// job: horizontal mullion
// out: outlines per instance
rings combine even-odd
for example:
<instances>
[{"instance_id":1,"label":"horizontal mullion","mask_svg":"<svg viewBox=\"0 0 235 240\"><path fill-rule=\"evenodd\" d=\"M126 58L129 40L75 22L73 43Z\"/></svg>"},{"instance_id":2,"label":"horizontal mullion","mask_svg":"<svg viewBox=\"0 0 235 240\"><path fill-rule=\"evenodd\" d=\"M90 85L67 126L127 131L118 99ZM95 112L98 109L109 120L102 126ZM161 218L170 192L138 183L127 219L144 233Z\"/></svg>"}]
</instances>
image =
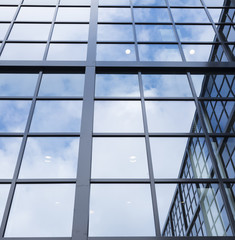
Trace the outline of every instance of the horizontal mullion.
<instances>
[{"instance_id":1,"label":"horizontal mullion","mask_svg":"<svg viewBox=\"0 0 235 240\"><path fill-rule=\"evenodd\" d=\"M16 183L25 184L32 184L30 183L35 184L33 183L37 184L40 183L44 184L57 183L76 183L76 178L67 178L63 179L61 178L55 179L57 178L40 179L34 178L36 179L20 179L16 180Z\"/></svg>"},{"instance_id":2,"label":"horizontal mullion","mask_svg":"<svg viewBox=\"0 0 235 240\"><path fill-rule=\"evenodd\" d=\"M231 97L198 97L198 100L201 101L235 101L235 98Z\"/></svg>"},{"instance_id":3,"label":"horizontal mullion","mask_svg":"<svg viewBox=\"0 0 235 240\"><path fill-rule=\"evenodd\" d=\"M149 137L183 137L204 137L205 135L201 133L148 133ZM145 134L143 133L93 133L93 137L145 137Z\"/></svg>"}]
</instances>

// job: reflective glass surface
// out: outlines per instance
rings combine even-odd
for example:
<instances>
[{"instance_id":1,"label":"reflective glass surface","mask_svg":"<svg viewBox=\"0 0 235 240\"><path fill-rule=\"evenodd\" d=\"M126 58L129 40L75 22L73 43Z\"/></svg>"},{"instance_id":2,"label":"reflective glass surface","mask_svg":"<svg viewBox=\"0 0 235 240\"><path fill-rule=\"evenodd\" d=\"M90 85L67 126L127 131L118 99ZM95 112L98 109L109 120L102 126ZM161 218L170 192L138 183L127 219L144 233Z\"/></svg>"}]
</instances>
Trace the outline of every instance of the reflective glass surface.
<instances>
[{"instance_id":1,"label":"reflective glass surface","mask_svg":"<svg viewBox=\"0 0 235 240\"><path fill-rule=\"evenodd\" d=\"M147 97L192 97L192 94L189 85L188 80L186 75L148 75L144 74L142 75L142 79L144 90L144 96Z\"/></svg>"},{"instance_id":2,"label":"reflective glass surface","mask_svg":"<svg viewBox=\"0 0 235 240\"><path fill-rule=\"evenodd\" d=\"M8 38L10 40L42 40L46 41L48 38L51 25L49 24L14 24L13 28Z\"/></svg>"},{"instance_id":3,"label":"reflective glass surface","mask_svg":"<svg viewBox=\"0 0 235 240\"><path fill-rule=\"evenodd\" d=\"M1 73L0 76L0 96L33 96L35 89L38 76L38 74L21 74Z\"/></svg>"},{"instance_id":4,"label":"reflective glass surface","mask_svg":"<svg viewBox=\"0 0 235 240\"><path fill-rule=\"evenodd\" d=\"M30 101L26 101L8 100L1 100L0 103L0 132L23 132L25 129L27 119L31 103Z\"/></svg>"},{"instance_id":5,"label":"reflective glass surface","mask_svg":"<svg viewBox=\"0 0 235 240\"><path fill-rule=\"evenodd\" d=\"M81 96L83 95L84 81L84 74L43 74L43 75L38 95L41 96Z\"/></svg>"},{"instance_id":6,"label":"reflective glass surface","mask_svg":"<svg viewBox=\"0 0 235 240\"><path fill-rule=\"evenodd\" d=\"M33 132L80 132L80 126L82 106L82 101L73 101L69 100L67 101L37 101L31 125L30 131Z\"/></svg>"},{"instance_id":7,"label":"reflective glass surface","mask_svg":"<svg viewBox=\"0 0 235 240\"><path fill-rule=\"evenodd\" d=\"M88 39L88 35L89 25L87 24L55 24L52 37L52 40L61 41L87 41Z\"/></svg>"},{"instance_id":8,"label":"reflective glass surface","mask_svg":"<svg viewBox=\"0 0 235 240\"><path fill-rule=\"evenodd\" d=\"M9 5L13 4L11 5L16 4L17 4L21 1L19 0L0 0L0 4L1 4L5 5L3 4L8 5L9 3Z\"/></svg>"},{"instance_id":9,"label":"reflective glass surface","mask_svg":"<svg viewBox=\"0 0 235 240\"><path fill-rule=\"evenodd\" d=\"M101 185L91 185L90 211L89 232L89 236L155 236L152 206L149 186L144 184L140 185L138 184L127 184L123 185L117 184Z\"/></svg>"},{"instance_id":10,"label":"reflective glass surface","mask_svg":"<svg viewBox=\"0 0 235 240\"><path fill-rule=\"evenodd\" d=\"M232 210L234 218L235 216L235 184L233 183L229 184L226 184L225 187L226 192L230 203Z\"/></svg>"},{"instance_id":11,"label":"reflective glass surface","mask_svg":"<svg viewBox=\"0 0 235 240\"><path fill-rule=\"evenodd\" d=\"M18 184L16 188L6 229L5 237L70 237L72 232L72 225L74 201L75 184Z\"/></svg>"},{"instance_id":12,"label":"reflective glass surface","mask_svg":"<svg viewBox=\"0 0 235 240\"><path fill-rule=\"evenodd\" d=\"M208 6L223 6L224 4L224 0L212 0L214 1L210 0L204 0L205 4Z\"/></svg>"},{"instance_id":13,"label":"reflective glass surface","mask_svg":"<svg viewBox=\"0 0 235 240\"><path fill-rule=\"evenodd\" d=\"M141 103L138 101L97 101L95 102L94 119L94 132L143 132L143 124L141 107Z\"/></svg>"},{"instance_id":14,"label":"reflective glass surface","mask_svg":"<svg viewBox=\"0 0 235 240\"><path fill-rule=\"evenodd\" d=\"M164 6L166 5L164 0L132 0L133 5L136 6Z\"/></svg>"},{"instance_id":15,"label":"reflective glass surface","mask_svg":"<svg viewBox=\"0 0 235 240\"><path fill-rule=\"evenodd\" d=\"M91 1L92 0L60 0L60 5L90 5Z\"/></svg>"},{"instance_id":16,"label":"reflective glass surface","mask_svg":"<svg viewBox=\"0 0 235 240\"><path fill-rule=\"evenodd\" d=\"M201 2L197 0L169 0L169 4L172 6L202 6Z\"/></svg>"},{"instance_id":17,"label":"reflective glass surface","mask_svg":"<svg viewBox=\"0 0 235 240\"><path fill-rule=\"evenodd\" d=\"M194 87L196 91L197 96L201 96L203 94L200 94L204 91L202 87L203 85L203 83L204 75L191 75Z\"/></svg>"},{"instance_id":18,"label":"reflective glass surface","mask_svg":"<svg viewBox=\"0 0 235 240\"><path fill-rule=\"evenodd\" d=\"M92 164L92 172L91 177L94 178L148 178L148 173L147 158L144 138L93 138Z\"/></svg>"},{"instance_id":19,"label":"reflective glass surface","mask_svg":"<svg viewBox=\"0 0 235 240\"><path fill-rule=\"evenodd\" d=\"M170 22L170 17L169 19L168 10L165 8L134 8L134 18L135 22Z\"/></svg>"},{"instance_id":20,"label":"reflective glass surface","mask_svg":"<svg viewBox=\"0 0 235 240\"><path fill-rule=\"evenodd\" d=\"M130 8L99 8L98 11L98 21L101 22L131 22L131 12Z\"/></svg>"},{"instance_id":21,"label":"reflective glass surface","mask_svg":"<svg viewBox=\"0 0 235 240\"><path fill-rule=\"evenodd\" d=\"M41 5L39 4L44 5L56 5L58 1L59 0L24 0L23 4L34 5Z\"/></svg>"},{"instance_id":22,"label":"reflective glass surface","mask_svg":"<svg viewBox=\"0 0 235 240\"><path fill-rule=\"evenodd\" d=\"M21 138L9 137L0 137L0 178L12 178L14 173L16 163L21 144ZM0 219L1 217L1 213L0 214Z\"/></svg>"},{"instance_id":23,"label":"reflective glass surface","mask_svg":"<svg viewBox=\"0 0 235 240\"><path fill-rule=\"evenodd\" d=\"M213 18L211 19L215 22L219 22L221 17L222 17L222 14L223 10L221 9L208 9L209 12L211 17Z\"/></svg>"},{"instance_id":24,"label":"reflective glass surface","mask_svg":"<svg viewBox=\"0 0 235 240\"><path fill-rule=\"evenodd\" d=\"M193 119L195 111L195 106L194 102L174 101L146 101L145 103L146 107L148 124L149 130L151 132L189 132Z\"/></svg>"},{"instance_id":25,"label":"reflective glass surface","mask_svg":"<svg viewBox=\"0 0 235 240\"><path fill-rule=\"evenodd\" d=\"M87 44L50 44L47 60L69 61L85 61L87 56Z\"/></svg>"},{"instance_id":26,"label":"reflective glass surface","mask_svg":"<svg viewBox=\"0 0 235 240\"><path fill-rule=\"evenodd\" d=\"M99 0L99 5L130 5L130 4L129 0L110 0L112 1L108 0Z\"/></svg>"},{"instance_id":27,"label":"reflective glass surface","mask_svg":"<svg viewBox=\"0 0 235 240\"><path fill-rule=\"evenodd\" d=\"M12 20L14 16L16 11L16 7L0 7L0 21L10 21Z\"/></svg>"},{"instance_id":28,"label":"reflective glass surface","mask_svg":"<svg viewBox=\"0 0 235 240\"><path fill-rule=\"evenodd\" d=\"M0 187L0 221L2 221L2 219L4 212L7 199L10 187L10 184L1 184Z\"/></svg>"},{"instance_id":29,"label":"reflective glass surface","mask_svg":"<svg viewBox=\"0 0 235 240\"><path fill-rule=\"evenodd\" d=\"M88 22L90 18L90 8L79 8L73 7L75 8L70 7L66 8L60 7L57 14L56 21L66 21L77 22Z\"/></svg>"},{"instance_id":30,"label":"reflective glass surface","mask_svg":"<svg viewBox=\"0 0 235 240\"><path fill-rule=\"evenodd\" d=\"M132 97L130 96L136 97L140 96L138 79L138 75L130 74L125 74L127 75L121 74L97 74L96 77L96 86L95 95L98 96L113 96L117 97L119 96L128 97L126 96Z\"/></svg>"},{"instance_id":31,"label":"reflective glass surface","mask_svg":"<svg viewBox=\"0 0 235 240\"><path fill-rule=\"evenodd\" d=\"M26 148L24 152L23 160L20 171L19 178L75 178L76 176L78 153L79 138L70 138L58 137L60 138L52 137L32 137L27 140Z\"/></svg>"},{"instance_id":32,"label":"reflective glass surface","mask_svg":"<svg viewBox=\"0 0 235 240\"><path fill-rule=\"evenodd\" d=\"M174 44L148 44L150 45L144 44L139 44L138 47L140 60L143 61L182 61L180 53L178 47L178 45Z\"/></svg>"},{"instance_id":33,"label":"reflective glass surface","mask_svg":"<svg viewBox=\"0 0 235 240\"><path fill-rule=\"evenodd\" d=\"M9 27L9 24L1 23L0 26L0 40L3 40L4 39L6 34Z\"/></svg>"}]
</instances>

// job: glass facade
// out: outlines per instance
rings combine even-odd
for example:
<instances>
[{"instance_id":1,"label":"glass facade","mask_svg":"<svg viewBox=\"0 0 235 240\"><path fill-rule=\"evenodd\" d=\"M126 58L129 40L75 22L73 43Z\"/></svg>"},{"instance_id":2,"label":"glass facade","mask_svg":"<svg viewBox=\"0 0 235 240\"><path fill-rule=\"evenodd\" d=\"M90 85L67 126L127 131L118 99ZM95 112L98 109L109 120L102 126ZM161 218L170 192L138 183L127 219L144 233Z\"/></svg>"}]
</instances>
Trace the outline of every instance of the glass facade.
<instances>
[{"instance_id":1,"label":"glass facade","mask_svg":"<svg viewBox=\"0 0 235 240\"><path fill-rule=\"evenodd\" d=\"M83 240L172 239L234 239L235 233L235 60L234 52L235 46L235 0L0 0L0 240L18 238L22 240L33 239Z\"/></svg>"}]
</instances>

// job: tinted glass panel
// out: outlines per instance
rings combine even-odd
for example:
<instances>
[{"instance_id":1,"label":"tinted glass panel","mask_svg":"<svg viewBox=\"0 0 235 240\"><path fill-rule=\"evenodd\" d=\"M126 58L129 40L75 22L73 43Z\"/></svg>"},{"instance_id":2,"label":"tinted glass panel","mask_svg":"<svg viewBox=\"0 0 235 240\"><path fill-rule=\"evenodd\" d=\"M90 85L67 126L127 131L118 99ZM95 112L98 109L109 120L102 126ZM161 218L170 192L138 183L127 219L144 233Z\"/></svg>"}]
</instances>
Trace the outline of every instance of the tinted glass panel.
<instances>
[{"instance_id":1,"label":"tinted glass panel","mask_svg":"<svg viewBox=\"0 0 235 240\"><path fill-rule=\"evenodd\" d=\"M99 0L99 5L128 5L130 4L129 0L111 0L113 1L107 0Z\"/></svg>"},{"instance_id":2,"label":"tinted glass panel","mask_svg":"<svg viewBox=\"0 0 235 240\"><path fill-rule=\"evenodd\" d=\"M56 5L58 1L59 0L24 0L23 4L34 5L41 5L39 4L44 5Z\"/></svg>"},{"instance_id":3,"label":"tinted glass panel","mask_svg":"<svg viewBox=\"0 0 235 240\"><path fill-rule=\"evenodd\" d=\"M98 13L98 21L103 22L131 22L131 13L130 8L99 8Z\"/></svg>"},{"instance_id":4,"label":"tinted glass panel","mask_svg":"<svg viewBox=\"0 0 235 240\"><path fill-rule=\"evenodd\" d=\"M166 5L164 0L132 0L133 5L136 6L146 6L144 5L149 6L164 6Z\"/></svg>"},{"instance_id":5,"label":"tinted glass panel","mask_svg":"<svg viewBox=\"0 0 235 240\"><path fill-rule=\"evenodd\" d=\"M7 199L10 187L10 184L1 184L0 187L0 221L2 221L2 219L4 212Z\"/></svg>"},{"instance_id":6,"label":"tinted glass panel","mask_svg":"<svg viewBox=\"0 0 235 240\"><path fill-rule=\"evenodd\" d=\"M16 11L16 7L0 7L0 21L10 21L12 20L14 16Z\"/></svg>"},{"instance_id":7,"label":"tinted glass panel","mask_svg":"<svg viewBox=\"0 0 235 240\"><path fill-rule=\"evenodd\" d=\"M88 22L90 18L90 8L71 8L73 7L64 8L60 7L62 8L59 8L57 16L56 21L69 21L73 22L77 21L84 22Z\"/></svg>"},{"instance_id":8,"label":"tinted glass panel","mask_svg":"<svg viewBox=\"0 0 235 240\"><path fill-rule=\"evenodd\" d=\"M90 2L92 1L88 0L60 0L60 5L90 5Z\"/></svg>"},{"instance_id":9,"label":"tinted glass panel","mask_svg":"<svg viewBox=\"0 0 235 240\"><path fill-rule=\"evenodd\" d=\"M3 40L4 39L6 34L9 27L9 24L7 24L1 23L0 26L0 40Z\"/></svg>"},{"instance_id":10,"label":"tinted glass panel","mask_svg":"<svg viewBox=\"0 0 235 240\"><path fill-rule=\"evenodd\" d=\"M134 18L136 22L170 22L170 19L168 14L168 10L164 8L134 8Z\"/></svg>"}]
</instances>

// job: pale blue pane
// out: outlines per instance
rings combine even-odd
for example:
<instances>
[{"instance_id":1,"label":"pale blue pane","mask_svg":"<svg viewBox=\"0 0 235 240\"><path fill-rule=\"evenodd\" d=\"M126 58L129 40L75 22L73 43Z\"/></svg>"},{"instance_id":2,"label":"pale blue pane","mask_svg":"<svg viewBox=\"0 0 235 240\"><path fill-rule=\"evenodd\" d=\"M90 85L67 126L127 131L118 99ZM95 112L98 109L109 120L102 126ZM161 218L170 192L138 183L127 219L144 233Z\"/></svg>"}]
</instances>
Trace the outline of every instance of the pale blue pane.
<instances>
[{"instance_id":1,"label":"pale blue pane","mask_svg":"<svg viewBox=\"0 0 235 240\"><path fill-rule=\"evenodd\" d=\"M4 23L0 23L0 40L3 40L4 39L10 24L6 23L8 24Z\"/></svg>"},{"instance_id":2,"label":"pale blue pane","mask_svg":"<svg viewBox=\"0 0 235 240\"><path fill-rule=\"evenodd\" d=\"M0 221L2 221L2 218L4 213L5 207L7 200L8 195L10 188L10 184L1 184L0 187Z\"/></svg>"},{"instance_id":3,"label":"pale blue pane","mask_svg":"<svg viewBox=\"0 0 235 240\"><path fill-rule=\"evenodd\" d=\"M166 0L132 0L133 5L136 6L166 6L165 1Z\"/></svg>"},{"instance_id":4,"label":"pale blue pane","mask_svg":"<svg viewBox=\"0 0 235 240\"><path fill-rule=\"evenodd\" d=\"M132 20L131 16L131 12L130 8L99 8L98 11L98 21L101 22L131 22Z\"/></svg>"},{"instance_id":5,"label":"pale blue pane","mask_svg":"<svg viewBox=\"0 0 235 240\"><path fill-rule=\"evenodd\" d=\"M15 7L0 7L0 21L12 21L15 14L17 8Z\"/></svg>"},{"instance_id":6,"label":"pale blue pane","mask_svg":"<svg viewBox=\"0 0 235 240\"><path fill-rule=\"evenodd\" d=\"M86 7L81 8L75 7L74 8L70 7L60 7L57 14L56 21L62 21L68 22L66 21L77 22L89 22L90 16L90 8L84 8Z\"/></svg>"},{"instance_id":7,"label":"pale blue pane","mask_svg":"<svg viewBox=\"0 0 235 240\"><path fill-rule=\"evenodd\" d=\"M172 6L202 6L201 1L199 0L169 0L169 4Z\"/></svg>"},{"instance_id":8,"label":"pale blue pane","mask_svg":"<svg viewBox=\"0 0 235 240\"><path fill-rule=\"evenodd\" d=\"M99 0L99 5L130 5L130 1L128 0Z\"/></svg>"},{"instance_id":9,"label":"pale blue pane","mask_svg":"<svg viewBox=\"0 0 235 240\"><path fill-rule=\"evenodd\" d=\"M170 18L169 17L167 8L134 8L134 16L135 22L170 22Z\"/></svg>"}]
</instances>

